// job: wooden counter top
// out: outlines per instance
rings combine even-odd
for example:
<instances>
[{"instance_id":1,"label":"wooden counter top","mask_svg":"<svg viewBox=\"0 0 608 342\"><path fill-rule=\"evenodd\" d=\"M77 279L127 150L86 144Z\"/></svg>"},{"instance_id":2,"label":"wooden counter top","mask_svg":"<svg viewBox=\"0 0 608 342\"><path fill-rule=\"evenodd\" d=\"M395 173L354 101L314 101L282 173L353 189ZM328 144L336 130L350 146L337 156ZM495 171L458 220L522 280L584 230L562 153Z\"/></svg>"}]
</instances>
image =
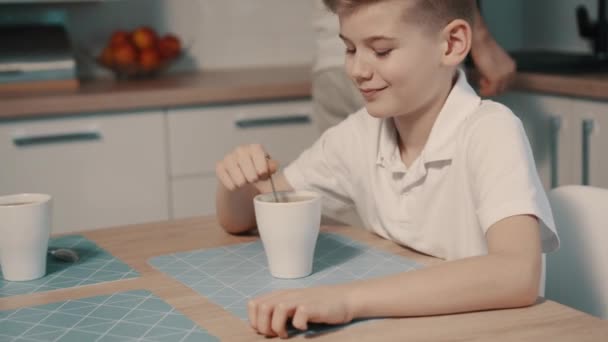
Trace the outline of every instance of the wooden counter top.
<instances>
[{"instance_id":1,"label":"wooden counter top","mask_svg":"<svg viewBox=\"0 0 608 342\"><path fill-rule=\"evenodd\" d=\"M147 289L163 299L212 334L224 341L269 341L255 334L248 324L175 280L157 271L146 263L148 259L155 256L204 248L210 248L255 240L258 236L232 236L223 232L214 218L194 218L177 221L154 223L86 232L82 234L92 240L115 256L128 264L142 274L139 278L19 296L0 298L0 309L6 310L98 295L107 295L115 292L139 289ZM540 300L536 305L522 309L500 310L443 316L377 320L351 326L314 337L322 341L456 341L474 340L489 341L603 341L608 335L608 323L552 301ZM359 229L336 226L325 226L322 230L346 235L351 238L390 252L404 256L426 265L435 264L442 261L415 253ZM311 337L298 336L295 340L304 340Z\"/></svg>"},{"instance_id":2,"label":"wooden counter top","mask_svg":"<svg viewBox=\"0 0 608 342\"><path fill-rule=\"evenodd\" d=\"M308 97L311 93L311 78L309 66L259 68L251 69L205 71L198 73L175 74L156 79L132 81L99 80L93 81L83 81L77 91L60 93L12 96L0 96L0 119L10 119L118 111L127 111L151 109L164 109L174 107L245 101L268 100L287 98ZM594 74L560 75L529 73L519 73L514 83L514 90L537 92L589 98L608 101L608 74Z\"/></svg>"},{"instance_id":3,"label":"wooden counter top","mask_svg":"<svg viewBox=\"0 0 608 342\"><path fill-rule=\"evenodd\" d=\"M568 75L531 73L518 73L513 85L513 90L546 93L551 94L585 98L608 101L608 73L582 74Z\"/></svg>"},{"instance_id":4,"label":"wooden counter top","mask_svg":"<svg viewBox=\"0 0 608 342\"><path fill-rule=\"evenodd\" d=\"M156 79L128 81L102 80L80 82L81 86L77 91L46 94L11 96L0 97L0 119L19 118L116 111L127 111L165 108L216 103L263 100L304 97L310 96L310 67L283 67L209 71L194 73L175 74Z\"/></svg>"}]
</instances>

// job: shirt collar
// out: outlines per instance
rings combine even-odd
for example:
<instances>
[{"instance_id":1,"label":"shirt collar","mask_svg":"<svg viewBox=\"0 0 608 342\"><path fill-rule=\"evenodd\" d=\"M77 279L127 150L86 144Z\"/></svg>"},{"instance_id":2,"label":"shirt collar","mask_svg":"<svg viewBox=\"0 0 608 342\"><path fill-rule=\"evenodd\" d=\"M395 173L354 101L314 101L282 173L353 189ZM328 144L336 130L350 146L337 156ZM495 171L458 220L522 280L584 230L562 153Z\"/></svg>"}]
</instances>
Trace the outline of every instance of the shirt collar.
<instances>
[{"instance_id":1,"label":"shirt collar","mask_svg":"<svg viewBox=\"0 0 608 342\"><path fill-rule=\"evenodd\" d=\"M481 103L481 99L467 81L466 75L462 69L459 69L457 82L451 91L433 126L425 147L422 153L425 162L429 162L445 160L451 160L454 152L456 134L468 116L477 110Z\"/></svg>"},{"instance_id":2,"label":"shirt collar","mask_svg":"<svg viewBox=\"0 0 608 342\"><path fill-rule=\"evenodd\" d=\"M476 93L467 81L465 73L462 69L458 69L458 75L456 83L452 89L433 126L425 147L422 152L421 157L425 163L444 160L450 160L454 152L454 139L459 128L466 118L478 108L481 102L481 98ZM398 148L396 129L392 119L388 118L382 120L378 140L378 146L376 164L382 166L387 166L392 165L391 168L401 169L398 165L400 160L400 156Z\"/></svg>"},{"instance_id":3,"label":"shirt collar","mask_svg":"<svg viewBox=\"0 0 608 342\"><path fill-rule=\"evenodd\" d=\"M396 158L400 155L399 153L397 137L397 133L392 119L382 119L380 126L380 130L378 140L378 150L377 155L376 164L380 166L394 165Z\"/></svg>"}]
</instances>

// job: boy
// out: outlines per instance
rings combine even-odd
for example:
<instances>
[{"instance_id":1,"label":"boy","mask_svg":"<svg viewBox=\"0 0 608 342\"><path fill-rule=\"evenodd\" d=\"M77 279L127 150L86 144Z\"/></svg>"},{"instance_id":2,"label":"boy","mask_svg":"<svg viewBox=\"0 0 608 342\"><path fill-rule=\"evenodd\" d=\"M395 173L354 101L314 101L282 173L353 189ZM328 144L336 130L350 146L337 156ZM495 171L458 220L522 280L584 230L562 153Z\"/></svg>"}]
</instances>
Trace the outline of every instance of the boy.
<instances>
[{"instance_id":1,"label":"boy","mask_svg":"<svg viewBox=\"0 0 608 342\"><path fill-rule=\"evenodd\" d=\"M334 324L350 322L353 318L433 315L533 305L537 297L541 271L541 253L556 249L559 244L548 202L537 175L528 142L520 121L505 107L491 101L482 101L468 84L464 74L458 67L470 50L473 0L325 0L327 6L339 16L342 39L346 46L346 70L366 101L366 107L330 129L308 150L283 171L273 176L280 189L310 189L323 193L325 205L334 210L354 205L368 229L381 236L424 253L448 260L439 265L391 276L346 284L273 293L252 300L248 305L250 325L261 335L287 337L285 323L290 317L295 328L306 329L308 321ZM278 170L276 162L266 163L263 146L251 145L238 148L216 166L220 183L217 195L218 219L227 232L241 233L255 226L252 198L256 193L269 191L267 181L259 181Z\"/></svg>"}]
</instances>

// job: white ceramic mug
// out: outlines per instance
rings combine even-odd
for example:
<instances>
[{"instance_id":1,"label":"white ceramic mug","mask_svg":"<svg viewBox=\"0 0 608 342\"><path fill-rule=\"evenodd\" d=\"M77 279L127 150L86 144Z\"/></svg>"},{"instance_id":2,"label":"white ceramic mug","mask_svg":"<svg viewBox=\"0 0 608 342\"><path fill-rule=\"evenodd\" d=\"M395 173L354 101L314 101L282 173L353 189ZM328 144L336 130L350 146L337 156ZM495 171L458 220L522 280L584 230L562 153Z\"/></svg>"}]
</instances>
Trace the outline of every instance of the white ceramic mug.
<instances>
[{"instance_id":1,"label":"white ceramic mug","mask_svg":"<svg viewBox=\"0 0 608 342\"><path fill-rule=\"evenodd\" d=\"M320 227L321 215L321 197L318 193L307 191L297 191L293 192L278 192L280 202L276 202L272 193L260 194L254 198L254 203L257 226L265 251L270 272L274 277L289 279L305 277L311 274L315 249Z\"/></svg>"},{"instance_id":2,"label":"white ceramic mug","mask_svg":"<svg viewBox=\"0 0 608 342\"><path fill-rule=\"evenodd\" d=\"M0 197L0 262L3 278L10 281L26 281L41 278L46 274L46 263L47 251L51 230L51 196L44 194L17 194Z\"/></svg>"}]
</instances>

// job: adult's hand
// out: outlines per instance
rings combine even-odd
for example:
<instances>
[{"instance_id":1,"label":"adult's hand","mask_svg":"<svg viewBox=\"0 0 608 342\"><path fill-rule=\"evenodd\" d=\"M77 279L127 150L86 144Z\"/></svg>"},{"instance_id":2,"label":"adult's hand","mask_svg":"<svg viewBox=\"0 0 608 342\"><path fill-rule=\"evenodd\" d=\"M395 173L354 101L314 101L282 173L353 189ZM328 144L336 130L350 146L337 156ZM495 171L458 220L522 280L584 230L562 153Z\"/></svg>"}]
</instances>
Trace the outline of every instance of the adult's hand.
<instances>
[{"instance_id":1,"label":"adult's hand","mask_svg":"<svg viewBox=\"0 0 608 342\"><path fill-rule=\"evenodd\" d=\"M471 56L479 74L479 92L481 96L496 96L508 89L513 81L516 74L516 63L502 47L497 43L488 30L482 18L478 16L473 35L473 42L471 52Z\"/></svg>"}]
</instances>

